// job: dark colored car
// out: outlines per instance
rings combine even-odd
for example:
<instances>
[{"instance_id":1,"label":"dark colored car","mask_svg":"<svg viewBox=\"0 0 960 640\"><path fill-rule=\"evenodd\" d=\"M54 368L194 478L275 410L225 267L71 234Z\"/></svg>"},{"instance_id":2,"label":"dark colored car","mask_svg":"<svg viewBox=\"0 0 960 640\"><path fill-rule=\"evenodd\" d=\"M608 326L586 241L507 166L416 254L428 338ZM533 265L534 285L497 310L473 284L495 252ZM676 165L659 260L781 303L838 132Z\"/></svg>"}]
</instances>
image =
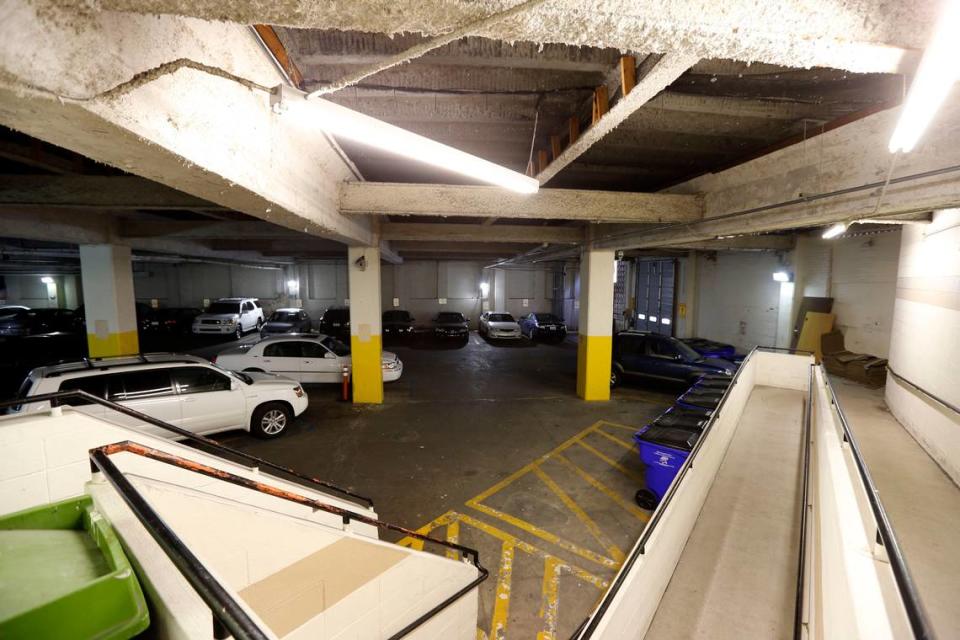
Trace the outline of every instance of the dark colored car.
<instances>
[{"instance_id":1,"label":"dark colored car","mask_svg":"<svg viewBox=\"0 0 960 640\"><path fill-rule=\"evenodd\" d=\"M261 336L272 334L287 333L309 333L312 329L312 321L305 310L298 308L282 308L274 311L269 317L261 329Z\"/></svg>"},{"instance_id":2,"label":"dark colored car","mask_svg":"<svg viewBox=\"0 0 960 640\"><path fill-rule=\"evenodd\" d=\"M718 358L733 361L736 355L736 350L734 346L701 338L688 338L680 340L696 351L703 357Z\"/></svg>"},{"instance_id":3,"label":"dark colored car","mask_svg":"<svg viewBox=\"0 0 960 640\"><path fill-rule=\"evenodd\" d=\"M138 331L148 331L153 327L152 323L156 315L156 310L149 305L139 302L135 302L135 308ZM86 332L86 325L85 306L81 304L74 312L77 320L76 324L81 331Z\"/></svg>"},{"instance_id":4,"label":"dark colored car","mask_svg":"<svg viewBox=\"0 0 960 640\"><path fill-rule=\"evenodd\" d=\"M31 309L11 307L0 311L0 336L18 337L59 332L73 332L77 331L76 316L72 310L59 308Z\"/></svg>"},{"instance_id":5,"label":"dark colored car","mask_svg":"<svg viewBox=\"0 0 960 640\"><path fill-rule=\"evenodd\" d=\"M342 340L349 339L350 333L350 312L348 308L342 307L335 307L326 309L318 324L318 328L319 332L327 335L332 335Z\"/></svg>"},{"instance_id":6,"label":"dark colored car","mask_svg":"<svg viewBox=\"0 0 960 640\"><path fill-rule=\"evenodd\" d=\"M564 339L567 333L566 325L564 321L554 314L550 313L531 313L520 318L519 322L521 329L521 334L533 340L552 341L560 341Z\"/></svg>"},{"instance_id":7,"label":"dark colored car","mask_svg":"<svg viewBox=\"0 0 960 640\"><path fill-rule=\"evenodd\" d=\"M414 331L414 324L415 320L411 314L405 310L389 310L382 313L382 334L385 340L406 340L412 338Z\"/></svg>"},{"instance_id":8,"label":"dark colored car","mask_svg":"<svg viewBox=\"0 0 960 640\"><path fill-rule=\"evenodd\" d=\"M194 318L202 313L202 309L187 307L171 307L158 309L153 313L148 325L150 330L163 333L176 334L190 334Z\"/></svg>"},{"instance_id":9,"label":"dark colored car","mask_svg":"<svg viewBox=\"0 0 960 640\"><path fill-rule=\"evenodd\" d=\"M736 369L736 365L729 361L717 358L705 358L685 343L673 337L645 332L628 331L617 334L613 347L613 362L611 374L611 386L616 386L625 379L634 378L680 382L691 384L705 374L717 374L732 375Z\"/></svg>"},{"instance_id":10,"label":"dark colored car","mask_svg":"<svg viewBox=\"0 0 960 640\"><path fill-rule=\"evenodd\" d=\"M433 320L433 331L435 337L446 340L458 340L466 343L469 339L469 331L468 320L461 312L440 312Z\"/></svg>"}]
</instances>

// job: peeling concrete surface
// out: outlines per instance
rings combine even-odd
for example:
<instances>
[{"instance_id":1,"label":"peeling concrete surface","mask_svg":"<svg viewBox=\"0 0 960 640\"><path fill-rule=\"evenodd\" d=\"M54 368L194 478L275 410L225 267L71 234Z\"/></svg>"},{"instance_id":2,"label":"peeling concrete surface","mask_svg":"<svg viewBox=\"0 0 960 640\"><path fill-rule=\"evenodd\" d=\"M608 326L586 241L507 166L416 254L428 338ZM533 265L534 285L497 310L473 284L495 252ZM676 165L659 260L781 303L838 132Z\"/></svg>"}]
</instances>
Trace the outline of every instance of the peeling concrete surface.
<instances>
[{"instance_id":1,"label":"peeling concrete surface","mask_svg":"<svg viewBox=\"0 0 960 640\"><path fill-rule=\"evenodd\" d=\"M507 41L519 40L610 47L626 51L687 53L700 58L723 58L779 64L795 67L825 66L856 71L891 71L899 68L904 50L922 48L927 41L939 2L924 0L906 3L887 0L795 0L791 2L765 2L757 0L687 0L665 3L639 3L628 0L607 0L586 6L579 0L555 0L528 13L510 19L478 34ZM249 24L260 22L285 26L393 33L416 32L434 36L518 4L513 0L469 2L462 0L364 0L356 2L316 2L305 0L100 0L96 6L112 10L181 15ZM86 5L85 0L70 0L77 5Z\"/></svg>"}]
</instances>

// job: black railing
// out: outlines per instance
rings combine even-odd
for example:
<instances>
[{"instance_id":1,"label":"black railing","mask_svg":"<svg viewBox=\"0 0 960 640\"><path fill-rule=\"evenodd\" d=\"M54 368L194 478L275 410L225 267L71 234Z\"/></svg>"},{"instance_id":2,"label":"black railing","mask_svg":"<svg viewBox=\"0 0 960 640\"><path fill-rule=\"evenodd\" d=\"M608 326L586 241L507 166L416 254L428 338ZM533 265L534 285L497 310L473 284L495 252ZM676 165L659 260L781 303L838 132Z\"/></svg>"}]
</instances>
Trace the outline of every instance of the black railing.
<instances>
[{"instance_id":1,"label":"black railing","mask_svg":"<svg viewBox=\"0 0 960 640\"><path fill-rule=\"evenodd\" d=\"M796 593L794 620L794 640L801 640L803 636L806 595L805 582L807 556L806 551L807 529L807 522L809 506L809 475L811 454L814 377L815 364L810 364L807 394L804 411L804 444L802 480L800 530Z\"/></svg>"},{"instance_id":2,"label":"black railing","mask_svg":"<svg viewBox=\"0 0 960 640\"><path fill-rule=\"evenodd\" d=\"M960 407L957 406L937 396L899 374L887 364L887 370L894 378L910 387L935 402L955 413L960 414Z\"/></svg>"},{"instance_id":3,"label":"black railing","mask_svg":"<svg viewBox=\"0 0 960 640\"><path fill-rule=\"evenodd\" d=\"M822 375L830 395L830 401L840 421L843 433L843 440L848 444L877 525L877 540L885 549L894 577L914 638L921 640L933 640L935 636L921 601L914 582L899 544L878 492L842 409L836 401L836 394L825 371L821 369Z\"/></svg>"},{"instance_id":4,"label":"black railing","mask_svg":"<svg viewBox=\"0 0 960 640\"><path fill-rule=\"evenodd\" d=\"M259 468L265 468L285 475L310 488L321 487L325 490L335 491L353 501L363 503L372 508L374 504L372 499L318 478L314 478L239 450L228 447L210 438L198 434L81 390L72 390L25 397L12 400L0 401L0 410L23 405L49 402L52 408L73 399L94 403L149 424L187 440L204 445L221 454L225 453L254 464Z\"/></svg>"},{"instance_id":5,"label":"black railing","mask_svg":"<svg viewBox=\"0 0 960 640\"><path fill-rule=\"evenodd\" d=\"M392 636L390 640L402 638L477 587L488 577L489 571L480 564L478 551L459 544L433 538L417 532L288 491L133 442L125 441L96 448L90 451L90 459L94 469L100 471L129 507L154 539L208 606L216 620L238 640L265 640L269 637L250 617L245 610L215 578L189 548L163 520L109 458L113 454L125 452L130 453L284 500L339 516L345 526L355 521L458 551L464 557L468 558L478 571L476 578Z\"/></svg>"}]
</instances>

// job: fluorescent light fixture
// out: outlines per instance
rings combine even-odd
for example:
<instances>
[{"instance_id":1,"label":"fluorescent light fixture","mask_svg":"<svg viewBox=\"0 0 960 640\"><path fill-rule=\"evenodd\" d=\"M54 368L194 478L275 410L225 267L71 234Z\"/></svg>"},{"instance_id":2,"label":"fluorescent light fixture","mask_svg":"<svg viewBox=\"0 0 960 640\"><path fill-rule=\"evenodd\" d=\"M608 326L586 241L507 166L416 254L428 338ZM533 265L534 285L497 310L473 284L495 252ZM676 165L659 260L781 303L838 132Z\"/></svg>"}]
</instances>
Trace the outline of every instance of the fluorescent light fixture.
<instances>
[{"instance_id":1,"label":"fluorescent light fixture","mask_svg":"<svg viewBox=\"0 0 960 640\"><path fill-rule=\"evenodd\" d=\"M480 285L480 289L482 297L487 297L489 290L489 283L485 282L481 282Z\"/></svg>"},{"instance_id":2,"label":"fluorescent light fixture","mask_svg":"<svg viewBox=\"0 0 960 640\"><path fill-rule=\"evenodd\" d=\"M661 322L663 325L670 325L671 323L671 319L669 318L663 318L662 317Z\"/></svg>"},{"instance_id":3,"label":"fluorescent light fixture","mask_svg":"<svg viewBox=\"0 0 960 640\"><path fill-rule=\"evenodd\" d=\"M45 276L41 277L41 282L45 284L51 284L55 281L52 277L48 276Z\"/></svg>"},{"instance_id":4,"label":"fluorescent light fixture","mask_svg":"<svg viewBox=\"0 0 960 640\"><path fill-rule=\"evenodd\" d=\"M773 280L782 283L790 282L792 280L790 272L784 271L778 271L773 273Z\"/></svg>"},{"instance_id":5,"label":"fluorescent light fixture","mask_svg":"<svg viewBox=\"0 0 960 640\"><path fill-rule=\"evenodd\" d=\"M960 75L960 5L960 0L947 0L945 9L937 23L933 37L926 48L904 104L897 124L888 146L890 153L911 151L948 95L953 85Z\"/></svg>"},{"instance_id":6,"label":"fluorescent light fixture","mask_svg":"<svg viewBox=\"0 0 960 640\"><path fill-rule=\"evenodd\" d=\"M339 138L348 139L475 179L521 193L529 194L538 192L539 183L536 179L506 168L481 158L323 99L306 100L306 94L281 84L271 96L271 104L275 112L284 113Z\"/></svg>"},{"instance_id":7,"label":"fluorescent light fixture","mask_svg":"<svg viewBox=\"0 0 960 640\"><path fill-rule=\"evenodd\" d=\"M842 234L846 231L848 227L848 223L838 223L833 225L823 232L822 238L827 239L831 239L836 237Z\"/></svg>"},{"instance_id":8,"label":"fluorescent light fixture","mask_svg":"<svg viewBox=\"0 0 960 640\"><path fill-rule=\"evenodd\" d=\"M641 313L638 313L638 316L637 316L639 320L646 320L646 315Z\"/></svg>"}]
</instances>

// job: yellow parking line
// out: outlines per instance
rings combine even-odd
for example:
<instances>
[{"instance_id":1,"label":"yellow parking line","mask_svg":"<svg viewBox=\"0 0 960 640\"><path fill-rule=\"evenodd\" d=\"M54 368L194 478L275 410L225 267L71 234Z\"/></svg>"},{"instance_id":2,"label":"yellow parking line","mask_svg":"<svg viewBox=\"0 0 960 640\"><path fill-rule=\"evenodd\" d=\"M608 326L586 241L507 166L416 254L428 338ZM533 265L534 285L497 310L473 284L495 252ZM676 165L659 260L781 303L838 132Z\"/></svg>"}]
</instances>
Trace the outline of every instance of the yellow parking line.
<instances>
[{"instance_id":1,"label":"yellow parking line","mask_svg":"<svg viewBox=\"0 0 960 640\"><path fill-rule=\"evenodd\" d=\"M618 462L609 457L593 447L582 441L576 443L598 457L611 466L619 470L629 477L639 482L643 483L644 479L637 473L625 467Z\"/></svg>"},{"instance_id":2,"label":"yellow parking line","mask_svg":"<svg viewBox=\"0 0 960 640\"><path fill-rule=\"evenodd\" d=\"M559 605L559 583L562 567L556 558L550 557L544 561L544 573L542 585L542 594L540 616L544 622L544 629L538 633L537 640L556 640L556 634Z\"/></svg>"},{"instance_id":3,"label":"yellow parking line","mask_svg":"<svg viewBox=\"0 0 960 640\"><path fill-rule=\"evenodd\" d=\"M471 501L466 505L491 516L500 519L544 540L574 553L583 558L613 569L618 567L619 563L612 559L583 548L535 525L489 506Z\"/></svg>"},{"instance_id":4,"label":"yellow parking line","mask_svg":"<svg viewBox=\"0 0 960 640\"><path fill-rule=\"evenodd\" d=\"M511 593L511 585L515 546L508 542L503 542L495 595L495 600L490 632L489 636L490 640L503 640L505 634L508 618Z\"/></svg>"},{"instance_id":5,"label":"yellow parking line","mask_svg":"<svg viewBox=\"0 0 960 640\"><path fill-rule=\"evenodd\" d=\"M602 436L619 445L629 450L633 450L636 448L633 444L620 439L612 435L607 433L601 429L597 429L595 433Z\"/></svg>"},{"instance_id":6,"label":"yellow parking line","mask_svg":"<svg viewBox=\"0 0 960 640\"><path fill-rule=\"evenodd\" d=\"M536 466L533 471L537 476L585 526L591 534L607 551L616 562L622 563L625 558L623 553L603 532L593 519L551 478L546 474L540 466Z\"/></svg>"},{"instance_id":7,"label":"yellow parking line","mask_svg":"<svg viewBox=\"0 0 960 640\"><path fill-rule=\"evenodd\" d=\"M447 526L447 534L446 541L453 543L459 543L460 524L459 520L455 520ZM455 560L459 559L460 555L458 551L451 549L446 552L447 557Z\"/></svg>"},{"instance_id":8,"label":"yellow parking line","mask_svg":"<svg viewBox=\"0 0 960 640\"><path fill-rule=\"evenodd\" d=\"M631 426L619 423L603 420L602 424L615 427L622 429L628 430L632 432L635 432L639 430L639 428L635 426Z\"/></svg>"},{"instance_id":9,"label":"yellow parking line","mask_svg":"<svg viewBox=\"0 0 960 640\"><path fill-rule=\"evenodd\" d=\"M645 522L650 520L650 515L632 503L622 497L612 489L595 478L572 462L562 454L558 454L554 459L561 462L573 471L589 484L604 494L621 507L639 519Z\"/></svg>"}]
</instances>

